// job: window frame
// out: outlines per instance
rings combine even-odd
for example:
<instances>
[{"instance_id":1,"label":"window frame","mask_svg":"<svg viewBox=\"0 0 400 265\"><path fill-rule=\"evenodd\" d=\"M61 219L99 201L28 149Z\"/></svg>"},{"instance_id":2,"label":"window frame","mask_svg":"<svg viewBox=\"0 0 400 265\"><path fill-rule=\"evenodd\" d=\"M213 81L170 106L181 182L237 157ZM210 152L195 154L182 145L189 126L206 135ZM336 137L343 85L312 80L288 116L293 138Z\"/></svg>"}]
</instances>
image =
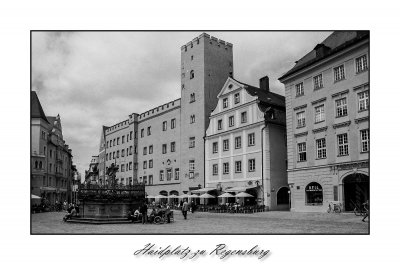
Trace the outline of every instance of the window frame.
<instances>
[{"instance_id":1,"label":"window frame","mask_svg":"<svg viewBox=\"0 0 400 265\"><path fill-rule=\"evenodd\" d=\"M301 111L296 112L296 127L297 129L302 128L304 128L306 125L306 114L305 110L301 110ZM301 116L303 117L300 117Z\"/></svg>"},{"instance_id":2,"label":"window frame","mask_svg":"<svg viewBox=\"0 0 400 265\"><path fill-rule=\"evenodd\" d=\"M364 54L360 56L355 58L354 64L355 66L355 73L357 74L362 73L368 70L368 59L367 54ZM362 62L361 65L362 70L358 68L358 64L357 60L361 59L361 58L365 57L365 62Z\"/></svg>"},{"instance_id":3,"label":"window frame","mask_svg":"<svg viewBox=\"0 0 400 265\"><path fill-rule=\"evenodd\" d=\"M335 117L337 118L344 117L348 115L347 98L348 97L341 97L343 98L336 99L335 102ZM343 101L344 103L344 104L342 103Z\"/></svg>"},{"instance_id":4,"label":"window frame","mask_svg":"<svg viewBox=\"0 0 400 265\"><path fill-rule=\"evenodd\" d=\"M248 136L248 144L249 148L251 146L255 146L255 133L253 132L254 133L249 133ZM252 138L252 142L251 140Z\"/></svg>"},{"instance_id":5,"label":"window frame","mask_svg":"<svg viewBox=\"0 0 400 265\"><path fill-rule=\"evenodd\" d=\"M223 105L223 109L225 109L229 107L229 101L227 97L222 100L223 102L222 101Z\"/></svg>"},{"instance_id":6,"label":"window frame","mask_svg":"<svg viewBox=\"0 0 400 265\"><path fill-rule=\"evenodd\" d=\"M239 104L240 102L240 92L238 92L234 94L234 104Z\"/></svg>"},{"instance_id":7,"label":"window frame","mask_svg":"<svg viewBox=\"0 0 400 265\"><path fill-rule=\"evenodd\" d=\"M241 136L237 136L236 138L235 136L235 149L241 149L242 147L242 141Z\"/></svg>"},{"instance_id":8,"label":"window frame","mask_svg":"<svg viewBox=\"0 0 400 265\"><path fill-rule=\"evenodd\" d=\"M366 91L362 91L358 93L357 92L358 104L358 112L366 111L369 110L369 90L364 90ZM361 95L363 95L363 98L361 98ZM365 107L362 107L363 106Z\"/></svg>"},{"instance_id":9,"label":"window frame","mask_svg":"<svg viewBox=\"0 0 400 265\"><path fill-rule=\"evenodd\" d=\"M236 161L235 162L235 173L242 173L242 161L240 160ZM239 169L238 167L239 164Z\"/></svg>"},{"instance_id":10,"label":"window frame","mask_svg":"<svg viewBox=\"0 0 400 265\"><path fill-rule=\"evenodd\" d=\"M314 90L318 90L323 88L324 87L323 82L323 77L322 73L319 74L313 77Z\"/></svg>"},{"instance_id":11,"label":"window frame","mask_svg":"<svg viewBox=\"0 0 400 265\"><path fill-rule=\"evenodd\" d=\"M223 151L229 151L229 139L223 139Z\"/></svg>"},{"instance_id":12,"label":"window frame","mask_svg":"<svg viewBox=\"0 0 400 265\"><path fill-rule=\"evenodd\" d=\"M218 140L217 142L213 142L212 145L212 153L214 154L218 153L219 149L218 151L219 147L218 149Z\"/></svg>"},{"instance_id":13,"label":"window frame","mask_svg":"<svg viewBox=\"0 0 400 265\"><path fill-rule=\"evenodd\" d=\"M370 150L370 136L369 129L364 129L360 130L360 147L361 153L368 153ZM366 137L367 138L363 139L363 134L365 132ZM365 151L364 147L364 145L365 143L367 148Z\"/></svg>"},{"instance_id":14,"label":"window frame","mask_svg":"<svg viewBox=\"0 0 400 265\"><path fill-rule=\"evenodd\" d=\"M229 162L224 162L223 165L223 173L224 175L229 174L230 170Z\"/></svg>"},{"instance_id":15,"label":"window frame","mask_svg":"<svg viewBox=\"0 0 400 265\"><path fill-rule=\"evenodd\" d=\"M320 123L325 121L325 104L321 104L314 107L314 122L315 124ZM318 109L320 109L323 111L319 111L318 113Z\"/></svg>"},{"instance_id":16,"label":"window frame","mask_svg":"<svg viewBox=\"0 0 400 265\"><path fill-rule=\"evenodd\" d=\"M230 116L228 118L228 123L229 127L233 127L235 124L235 119L234 115Z\"/></svg>"},{"instance_id":17,"label":"window frame","mask_svg":"<svg viewBox=\"0 0 400 265\"><path fill-rule=\"evenodd\" d=\"M347 156L349 155L349 144L348 135L347 133L337 134L337 147L338 145L337 151L338 157ZM339 139L342 137L343 137L343 139Z\"/></svg>"},{"instance_id":18,"label":"window frame","mask_svg":"<svg viewBox=\"0 0 400 265\"><path fill-rule=\"evenodd\" d=\"M256 164L255 158L250 158L252 159L248 159L248 172L255 172Z\"/></svg>"},{"instance_id":19,"label":"window frame","mask_svg":"<svg viewBox=\"0 0 400 265\"><path fill-rule=\"evenodd\" d=\"M301 82L295 85L296 93L296 97L299 97L304 95L304 84L305 83Z\"/></svg>"},{"instance_id":20,"label":"window frame","mask_svg":"<svg viewBox=\"0 0 400 265\"><path fill-rule=\"evenodd\" d=\"M307 146L306 142L299 142L301 143L297 143L297 162L306 162L307 160Z\"/></svg>"},{"instance_id":21,"label":"window frame","mask_svg":"<svg viewBox=\"0 0 400 265\"><path fill-rule=\"evenodd\" d=\"M214 176L219 174L218 171L218 164L213 164L212 167L212 175Z\"/></svg>"},{"instance_id":22,"label":"window frame","mask_svg":"<svg viewBox=\"0 0 400 265\"><path fill-rule=\"evenodd\" d=\"M247 111L243 111L242 113L241 111L241 122L242 124L247 123Z\"/></svg>"},{"instance_id":23,"label":"window frame","mask_svg":"<svg viewBox=\"0 0 400 265\"><path fill-rule=\"evenodd\" d=\"M345 72L345 68L344 64L342 64L338 66L333 68L333 71L334 83L347 79L344 77L346 76Z\"/></svg>"},{"instance_id":24,"label":"window frame","mask_svg":"<svg viewBox=\"0 0 400 265\"><path fill-rule=\"evenodd\" d=\"M319 159L326 159L327 157L327 151L326 142L326 138L318 138L320 139L316 139L316 158Z\"/></svg>"}]
</instances>

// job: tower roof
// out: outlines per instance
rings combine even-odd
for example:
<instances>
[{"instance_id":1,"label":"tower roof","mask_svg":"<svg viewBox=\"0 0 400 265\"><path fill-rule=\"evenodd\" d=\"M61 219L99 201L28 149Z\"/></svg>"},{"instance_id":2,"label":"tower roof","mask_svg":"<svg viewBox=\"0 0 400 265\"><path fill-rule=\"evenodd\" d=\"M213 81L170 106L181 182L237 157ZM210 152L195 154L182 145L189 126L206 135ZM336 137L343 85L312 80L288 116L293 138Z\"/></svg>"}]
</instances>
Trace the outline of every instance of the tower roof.
<instances>
[{"instance_id":1,"label":"tower roof","mask_svg":"<svg viewBox=\"0 0 400 265\"><path fill-rule=\"evenodd\" d=\"M35 91L31 91L31 118L37 118L42 119L48 123L50 123L46 117L40 102L38 98L37 94Z\"/></svg>"}]
</instances>

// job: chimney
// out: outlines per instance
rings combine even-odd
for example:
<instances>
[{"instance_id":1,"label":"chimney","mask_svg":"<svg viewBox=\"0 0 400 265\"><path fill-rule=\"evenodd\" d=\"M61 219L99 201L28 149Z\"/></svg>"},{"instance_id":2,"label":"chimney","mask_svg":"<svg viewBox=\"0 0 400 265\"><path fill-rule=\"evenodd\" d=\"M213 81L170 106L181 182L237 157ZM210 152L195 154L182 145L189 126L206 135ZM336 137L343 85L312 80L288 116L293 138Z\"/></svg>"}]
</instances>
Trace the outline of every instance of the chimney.
<instances>
[{"instance_id":1,"label":"chimney","mask_svg":"<svg viewBox=\"0 0 400 265\"><path fill-rule=\"evenodd\" d=\"M265 91L269 92L269 78L270 77L266 76L261 78L260 77L259 84L260 89L267 90Z\"/></svg>"}]
</instances>

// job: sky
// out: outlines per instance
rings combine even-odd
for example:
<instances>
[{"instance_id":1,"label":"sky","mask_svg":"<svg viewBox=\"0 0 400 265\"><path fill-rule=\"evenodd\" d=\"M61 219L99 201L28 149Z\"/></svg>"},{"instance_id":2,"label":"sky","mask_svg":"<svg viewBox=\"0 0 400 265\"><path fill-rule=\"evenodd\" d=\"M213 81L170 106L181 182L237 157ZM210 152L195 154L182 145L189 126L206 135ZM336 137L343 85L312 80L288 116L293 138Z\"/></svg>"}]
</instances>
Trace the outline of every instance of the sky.
<instances>
[{"instance_id":1,"label":"sky","mask_svg":"<svg viewBox=\"0 0 400 265\"><path fill-rule=\"evenodd\" d=\"M180 47L203 32L32 32L32 72L31 89L37 92L40 101L46 115L53 116L60 115L64 139L72 150L73 161L80 173L88 169L92 155L98 155L102 125L110 126L126 119L130 113L141 113L152 108L180 97ZM268 75L270 79L270 91L284 95L284 87L277 79L294 66L295 62L325 39L331 32L324 32L206 32L210 35L233 44L233 63L235 79L257 87L261 77Z\"/></svg>"}]
</instances>

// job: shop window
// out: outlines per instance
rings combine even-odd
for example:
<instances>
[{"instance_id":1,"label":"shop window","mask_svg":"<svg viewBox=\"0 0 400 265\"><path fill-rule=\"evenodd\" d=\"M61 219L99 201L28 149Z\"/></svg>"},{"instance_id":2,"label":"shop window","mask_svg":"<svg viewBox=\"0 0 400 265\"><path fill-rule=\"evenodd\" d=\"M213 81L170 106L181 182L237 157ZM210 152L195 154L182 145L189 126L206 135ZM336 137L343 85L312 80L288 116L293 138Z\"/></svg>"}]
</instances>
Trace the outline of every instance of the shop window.
<instances>
[{"instance_id":1,"label":"shop window","mask_svg":"<svg viewBox=\"0 0 400 265\"><path fill-rule=\"evenodd\" d=\"M323 191L322 187L319 183L315 182L311 182L313 183L308 184L305 189L306 195L306 204L311 205L322 205L323 203Z\"/></svg>"}]
</instances>

